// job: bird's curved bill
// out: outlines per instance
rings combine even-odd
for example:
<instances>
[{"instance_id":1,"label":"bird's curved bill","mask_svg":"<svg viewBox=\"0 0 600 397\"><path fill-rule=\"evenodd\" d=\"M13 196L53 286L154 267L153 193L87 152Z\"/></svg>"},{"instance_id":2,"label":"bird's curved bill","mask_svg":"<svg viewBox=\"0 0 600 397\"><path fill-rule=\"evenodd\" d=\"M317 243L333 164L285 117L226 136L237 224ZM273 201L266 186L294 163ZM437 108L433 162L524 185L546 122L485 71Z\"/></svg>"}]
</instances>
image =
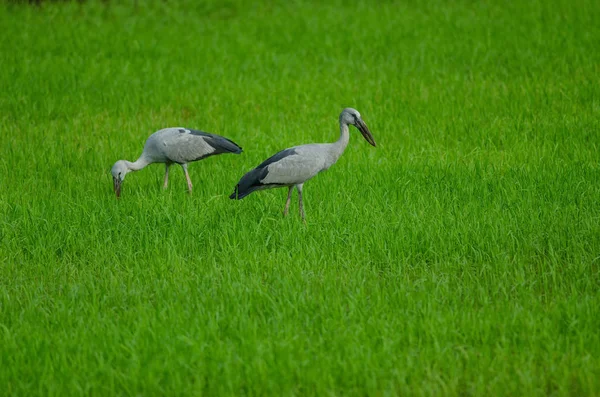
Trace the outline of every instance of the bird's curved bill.
<instances>
[{"instance_id":1,"label":"bird's curved bill","mask_svg":"<svg viewBox=\"0 0 600 397\"><path fill-rule=\"evenodd\" d=\"M113 184L115 193L117 198L120 198L121 192L121 185L122 181L118 178L113 177Z\"/></svg>"},{"instance_id":2,"label":"bird's curved bill","mask_svg":"<svg viewBox=\"0 0 600 397\"><path fill-rule=\"evenodd\" d=\"M375 147L376 143L372 135L364 121L360 119L358 119L357 127L365 139L368 143Z\"/></svg>"}]
</instances>

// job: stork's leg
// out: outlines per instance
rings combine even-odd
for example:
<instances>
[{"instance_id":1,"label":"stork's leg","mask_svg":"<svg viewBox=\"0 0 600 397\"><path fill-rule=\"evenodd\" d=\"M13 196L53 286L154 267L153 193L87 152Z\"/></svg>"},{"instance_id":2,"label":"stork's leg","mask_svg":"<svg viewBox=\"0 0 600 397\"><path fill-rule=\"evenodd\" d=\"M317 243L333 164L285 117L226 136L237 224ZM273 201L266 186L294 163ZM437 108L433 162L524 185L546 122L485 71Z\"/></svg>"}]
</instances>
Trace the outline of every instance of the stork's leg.
<instances>
[{"instance_id":1,"label":"stork's leg","mask_svg":"<svg viewBox=\"0 0 600 397\"><path fill-rule=\"evenodd\" d=\"M193 186L187 169L187 164L181 164L182 168L183 168L187 183L188 187L188 192L191 193L192 191Z\"/></svg>"},{"instance_id":2,"label":"stork's leg","mask_svg":"<svg viewBox=\"0 0 600 397\"><path fill-rule=\"evenodd\" d=\"M289 209L292 193L294 186L290 186L288 192L288 194L283 215L286 216L287 216Z\"/></svg>"},{"instance_id":3,"label":"stork's leg","mask_svg":"<svg viewBox=\"0 0 600 397\"><path fill-rule=\"evenodd\" d=\"M305 218L305 214L303 206L303 201L302 192L303 184L297 184L296 187L298 191L299 203L299 211L303 222L306 223Z\"/></svg>"},{"instance_id":4,"label":"stork's leg","mask_svg":"<svg viewBox=\"0 0 600 397\"><path fill-rule=\"evenodd\" d=\"M165 176L164 180L163 189L166 189L168 186L168 182L169 170L170 164L166 163L165 172Z\"/></svg>"}]
</instances>

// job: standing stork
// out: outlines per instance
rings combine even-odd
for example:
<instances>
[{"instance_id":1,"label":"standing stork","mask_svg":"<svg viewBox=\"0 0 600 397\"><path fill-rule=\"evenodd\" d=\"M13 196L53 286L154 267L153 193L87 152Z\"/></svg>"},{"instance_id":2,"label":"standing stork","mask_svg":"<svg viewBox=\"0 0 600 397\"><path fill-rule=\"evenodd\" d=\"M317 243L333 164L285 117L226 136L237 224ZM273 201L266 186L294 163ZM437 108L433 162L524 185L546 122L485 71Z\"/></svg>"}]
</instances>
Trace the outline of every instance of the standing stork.
<instances>
[{"instance_id":1,"label":"standing stork","mask_svg":"<svg viewBox=\"0 0 600 397\"><path fill-rule=\"evenodd\" d=\"M160 129L148 137L141 155L136 162L120 160L115 163L111 170L114 188L117 198L120 197L122 183L127 173L140 170L150 164L155 163L165 163L166 167L163 189L168 187L169 168L171 164L176 163L182 166L187 182L190 194L193 186L187 168L189 162L198 161L210 156L226 153L242 154L242 148L232 141L221 136L200 131L178 127Z\"/></svg>"},{"instance_id":2,"label":"standing stork","mask_svg":"<svg viewBox=\"0 0 600 397\"><path fill-rule=\"evenodd\" d=\"M297 187L299 200L299 211L303 221L305 222L305 213L303 207L302 191L304 183L322 171L326 170L337 161L344 151L349 141L349 125L355 126L371 146L376 146L374 139L368 128L362 119L358 111L352 108L345 108L339 116L340 132L340 137L335 143L307 144L286 149L277 153L243 176L236 186L234 192L230 195L230 199L242 199L254 191L279 187L288 187L288 193L284 211L285 217L288 213L293 188Z\"/></svg>"}]
</instances>

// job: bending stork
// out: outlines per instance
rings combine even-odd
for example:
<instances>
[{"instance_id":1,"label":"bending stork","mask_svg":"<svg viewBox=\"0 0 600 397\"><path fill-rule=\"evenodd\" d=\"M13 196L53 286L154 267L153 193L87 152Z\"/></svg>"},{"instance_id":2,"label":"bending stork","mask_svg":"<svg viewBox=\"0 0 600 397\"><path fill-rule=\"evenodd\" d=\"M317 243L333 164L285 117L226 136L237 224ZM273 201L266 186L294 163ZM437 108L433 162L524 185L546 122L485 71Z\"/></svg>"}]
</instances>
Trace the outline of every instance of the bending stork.
<instances>
[{"instance_id":1,"label":"bending stork","mask_svg":"<svg viewBox=\"0 0 600 397\"><path fill-rule=\"evenodd\" d=\"M141 155L136 162L120 160L115 163L111 170L114 188L117 198L120 197L122 183L127 173L140 170L150 164L155 163L165 163L166 169L163 187L167 188L168 184L169 166L174 163L180 164L184 171L190 194L193 186L187 168L189 162L198 161L210 156L225 153L241 154L242 148L232 141L218 135L178 127L159 130L148 137Z\"/></svg>"},{"instance_id":2,"label":"bending stork","mask_svg":"<svg viewBox=\"0 0 600 397\"><path fill-rule=\"evenodd\" d=\"M305 213L303 207L302 191L304 183L322 171L326 170L336 162L344 151L349 141L349 124L359 129L363 136L372 146L377 146L373 137L357 110L350 108L346 108L340 113L339 120L341 133L339 139L333 143L310 144L292 147L279 152L266 160L257 167L244 175L236 186L234 192L230 195L230 199L242 199L254 191L279 187L288 187L288 193L284 211L284 217L288 212L293 188L297 187L299 200L299 211L303 221L305 221Z\"/></svg>"}]
</instances>

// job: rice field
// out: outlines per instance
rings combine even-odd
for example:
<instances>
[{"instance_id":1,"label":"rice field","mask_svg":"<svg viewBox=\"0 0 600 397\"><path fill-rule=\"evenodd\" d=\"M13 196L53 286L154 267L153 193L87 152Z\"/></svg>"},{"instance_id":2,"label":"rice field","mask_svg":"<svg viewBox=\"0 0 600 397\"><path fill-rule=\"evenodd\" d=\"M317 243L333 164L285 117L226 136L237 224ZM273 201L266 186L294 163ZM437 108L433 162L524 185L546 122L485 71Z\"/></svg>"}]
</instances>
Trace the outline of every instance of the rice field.
<instances>
[{"instance_id":1,"label":"rice field","mask_svg":"<svg viewBox=\"0 0 600 397\"><path fill-rule=\"evenodd\" d=\"M589 396L600 395L600 3L591 0L509 1L430 0L422 1L153 1L5 3L0 4L0 275L0 396L124 395L373 396L412 395ZM338 162L303 186L307 225L301 222L295 193L289 216L282 217L287 189L263 190L237 202L228 198L240 177L275 152L298 144L335 141L339 137L338 116L345 106L358 109L378 144L374 149L352 128L349 146ZM169 189L162 190L163 165L153 165L126 177L121 200L115 199L110 168L118 159L136 160L152 131L177 126L207 131L230 138L244 148L244 154L215 156L189 165L195 191L189 196L181 167L172 166Z\"/></svg>"}]
</instances>

